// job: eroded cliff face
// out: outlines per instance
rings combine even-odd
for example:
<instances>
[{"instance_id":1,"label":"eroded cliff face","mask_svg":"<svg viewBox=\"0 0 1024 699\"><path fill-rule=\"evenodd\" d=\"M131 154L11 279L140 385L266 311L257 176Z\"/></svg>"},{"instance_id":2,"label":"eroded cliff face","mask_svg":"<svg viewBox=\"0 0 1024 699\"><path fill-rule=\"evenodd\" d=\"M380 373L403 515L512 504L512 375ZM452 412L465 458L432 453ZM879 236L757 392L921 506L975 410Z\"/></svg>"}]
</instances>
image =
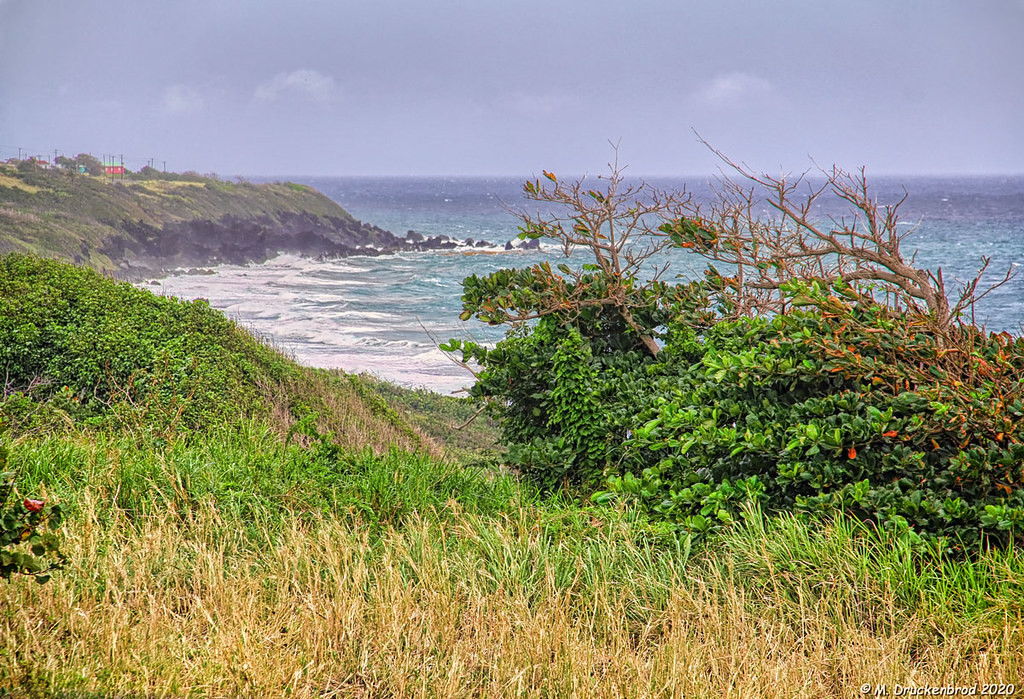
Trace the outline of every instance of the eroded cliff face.
<instances>
[{"instance_id":1,"label":"eroded cliff face","mask_svg":"<svg viewBox=\"0 0 1024 699\"><path fill-rule=\"evenodd\" d=\"M101 252L119 264L118 276L133 278L157 276L178 268L224 264L241 264L265 262L278 254L287 253L326 258L388 254L392 252L449 249L464 245L486 246L484 242L456 241L445 236L425 237L411 232L402 238L376 226L355 220L287 212L274 219L266 216L249 219L231 215L215 220L201 219L171 222L159 227L143 222L121 222L117 227L120 232L106 240Z\"/></svg>"}]
</instances>

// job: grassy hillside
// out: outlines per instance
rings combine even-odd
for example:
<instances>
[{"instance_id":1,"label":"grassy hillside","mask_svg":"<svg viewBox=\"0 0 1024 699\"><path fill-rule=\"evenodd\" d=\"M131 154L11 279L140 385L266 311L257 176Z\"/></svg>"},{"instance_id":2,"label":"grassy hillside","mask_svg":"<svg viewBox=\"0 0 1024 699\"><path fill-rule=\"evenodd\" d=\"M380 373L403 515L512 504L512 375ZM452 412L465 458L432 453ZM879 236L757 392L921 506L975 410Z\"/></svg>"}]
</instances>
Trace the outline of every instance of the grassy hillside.
<instances>
[{"instance_id":1,"label":"grassy hillside","mask_svg":"<svg viewBox=\"0 0 1024 699\"><path fill-rule=\"evenodd\" d=\"M110 272L120 270L120 242L145 243L134 238L170 224L194 221L217 221L232 217L258 222L268 227L285 227L297 217L303 219L308 227L328 229L361 225L338 205L312 188L292 183L255 184L230 182L196 175L173 175L157 179L112 179L64 170L48 170L0 164L0 253L14 251L55 257Z\"/></svg>"},{"instance_id":2,"label":"grassy hillside","mask_svg":"<svg viewBox=\"0 0 1024 699\"><path fill-rule=\"evenodd\" d=\"M809 523L750 510L722 535L699 543L625 505L601 506L541 494L514 475L477 458L468 466L438 446L474 407L296 365L203 304L164 299L81 268L19 255L0 257L0 435L20 494L62 503L66 517L58 534L69 563L42 586L23 576L0 582L0 696L368 697L372 696L859 697L862 686L1011 684L1024 675L1024 557L1014 549L986 551L967 561L916 551L908 539L839 519ZM456 442L461 449L487 447L486 431Z\"/></svg>"},{"instance_id":3,"label":"grassy hillside","mask_svg":"<svg viewBox=\"0 0 1024 699\"><path fill-rule=\"evenodd\" d=\"M298 425L307 433L332 432L339 444L385 452L395 447L439 454L438 444L408 424L363 380L347 375L302 367L237 326L202 301L182 302L104 278L91 270L23 255L9 254L0 258L0 393L7 419L18 433L43 432L62 425L133 432L168 441L182 434L202 433L255 421L264 423L283 436Z\"/></svg>"},{"instance_id":4,"label":"grassy hillside","mask_svg":"<svg viewBox=\"0 0 1024 699\"><path fill-rule=\"evenodd\" d=\"M466 455L480 455L485 452L495 452L498 433L497 425L492 418L480 410L480 405L468 399L442 395L425 389L410 390L373 377L359 377L391 405L411 424L433 439L445 445L449 450Z\"/></svg>"}]
</instances>

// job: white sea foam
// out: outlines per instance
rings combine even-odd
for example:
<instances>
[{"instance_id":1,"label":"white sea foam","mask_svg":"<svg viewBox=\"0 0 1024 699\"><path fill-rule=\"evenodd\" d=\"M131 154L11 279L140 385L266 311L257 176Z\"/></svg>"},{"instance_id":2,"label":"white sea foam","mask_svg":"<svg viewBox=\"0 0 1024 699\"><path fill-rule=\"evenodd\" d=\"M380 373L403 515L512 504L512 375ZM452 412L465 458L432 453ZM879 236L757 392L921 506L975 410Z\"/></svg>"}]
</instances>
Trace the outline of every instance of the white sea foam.
<instances>
[{"instance_id":1,"label":"white sea foam","mask_svg":"<svg viewBox=\"0 0 1024 699\"><path fill-rule=\"evenodd\" d=\"M405 339L393 340L389 340L376 337L363 337L356 340L354 344L358 347L368 347L407 350L413 350L422 349L427 346L422 343Z\"/></svg>"},{"instance_id":2,"label":"white sea foam","mask_svg":"<svg viewBox=\"0 0 1024 699\"><path fill-rule=\"evenodd\" d=\"M335 314L337 317L345 319L368 320L392 320L398 318L397 314L377 311L354 311L342 311Z\"/></svg>"}]
</instances>

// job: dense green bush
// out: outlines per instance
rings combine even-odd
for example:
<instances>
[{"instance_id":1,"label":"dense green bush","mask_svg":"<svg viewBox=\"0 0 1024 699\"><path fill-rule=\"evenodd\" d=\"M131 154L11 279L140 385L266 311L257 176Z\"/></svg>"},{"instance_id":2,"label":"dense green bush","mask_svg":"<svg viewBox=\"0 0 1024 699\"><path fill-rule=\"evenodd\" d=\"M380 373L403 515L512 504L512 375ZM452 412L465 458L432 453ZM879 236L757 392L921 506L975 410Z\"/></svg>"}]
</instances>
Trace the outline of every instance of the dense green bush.
<instances>
[{"instance_id":1,"label":"dense green bush","mask_svg":"<svg viewBox=\"0 0 1024 699\"><path fill-rule=\"evenodd\" d=\"M611 435L616 433L614 412L608 409L614 404L605 393L614 389L611 378L616 364L625 367L640 365L643 361L637 353L627 362L617 353L595 358L590 342L584 340L576 328L560 328L549 318L544 318L530 334L514 334L491 351L478 345L453 341L449 349L458 348L490 367L471 391L473 396L515 395L515 399L502 403L500 414L503 439L509 447L509 457L521 471L529 475L543 488L550 489L564 484L595 485L605 469Z\"/></svg>"},{"instance_id":2,"label":"dense green bush","mask_svg":"<svg viewBox=\"0 0 1024 699\"><path fill-rule=\"evenodd\" d=\"M626 283L630 316L641 332L627 324L618 308L600 301L622 282L588 264L574 279L563 264L556 274L546 262L527 269L500 270L486 277L470 276L464 282L464 318L473 316L490 323L509 322L510 318L537 315L535 324L516 323L496 347L488 348L476 343L452 340L441 349L461 353L463 361L474 361L484 368L470 392L471 397L491 401L511 463L545 489L566 485L591 489L600 485L617 459L628 430L635 425L636 409L653 387L653 378L676 370L677 363L694 358L696 330L710 325L714 317L706 290L702 284ZM643 334L668 343L656 358L648 351Z\"/></svg>"},{"instance_id":3,"label":"dense green bush","mask_svg":"<svg viewBox=\"0 0 1024 699\"><path fill-rule=\"evenodd\" d=\"M654 511L699 531L733 519L741 502L753 496L773 510L821 513L843 511L928 538L958 537L969 543L983 536L999 542L1024 537L1024 446L1019 440L1024 414L1019 378L1024 372L1024 340L961 327L953 339L958 349L940 347L934 334L919 332L912 319L873 304L843 303L838 295L850 290L799 289L798 291L818 304L782 316L723 321L706 331L702 358L676 377L658 382L654 402L638 414L636 429L624 445L623 474L610 478L611 491L638 498Z\"/></svg>"},{"instance_id":4,"label":"dense green bush","mask_svg":"<svg viewBox=\"0 0 1024 699\"><path fill-rule=\"evenodd\" d=\"M755 500L771 510L825 514L841 511L924 538L1007 541L1024 537L1024 445L1019 441L1024 415L1019 377L1024 375L1024 340L963 327L952 339L958 349L940 346L935 335L919 331L912 318L855 298L848 288L794 285L787 293L807 304L785 315L727 320L694 329L682 315L663 335L664 347L656 360L636 352L597 354L576 327L548 315L533 328L516 330L493 350L458 345L484 365L473 394L494 399L513 464L542 485L581 484L595 490L598 501L622 496L689 530L703 533L733 521L745 501ZM603 474L608 487L596 485Z\"/></svg>"},{"instance_id":5,"label":"dense green bush","mask_svg":"<svg viewBox=\"0 0 1024 699\"><path fill-rule=\"evenodd\" d=\"M492 349L455 340L443 347L482 367L471 394L492 404L513 466L545 488L572 485L602 502L624 498L689 532L704 533L733 523L748 500L771 510L821 516L844 512L917 541L940 541L955 548L1024 541L1024 393L1024 339L984 331L913 303L942 292L941 277L909 267L899 255L898 238L850 232L863 266L876 259L867 244L885 247L887 268L865 272L850 262L851 278L785 277L786 259L773 261L778 278L721 272L710 264L704 282L675 285L638 279L636 266L612 270L606 256L628 252L628 242L613 243L613 225L623 214L591 205L579 184L564 188L551 174L554 189L527 182L527 194L573 210L538 221L524 214L523 237L545 236L591 251L600 264L573 268L543 264L464 280L463 316L512 325L505 339ZM668 236L676 245L703 253L723 240L705 219L691 225L681 220L639 233ZM757 247L760 235L786 236L788 232L748 220L726 245ZM879 277L904 283L913 293L891 305L862 281ZM614 198L615 172L607 193L588 193L601 206ZM867 214L877 213L872 201L854 198ZM896 217L889 210L884 224L894 228ZM969 301L975 286L969 286L960 301ZM744 287L746 277L761 286Z\"/></svg>"},{"instance_id":6,"label":"dense green bush","mask_svg":"<svg viewBox=\"0 0 1024 699\"><path fill-rule=\"evenodd\" d=\"M278 355L249 336L203 301L182 302L109 280L92 271L49 260L14 254L0 257L0 374L5 412L23 428L33 421L52 419L55 413L82 420L117 420L129 426L140 425L159 430L224 423L261 409L258 384L279 379L287 368Z\"/></svg>"}]
</instances>

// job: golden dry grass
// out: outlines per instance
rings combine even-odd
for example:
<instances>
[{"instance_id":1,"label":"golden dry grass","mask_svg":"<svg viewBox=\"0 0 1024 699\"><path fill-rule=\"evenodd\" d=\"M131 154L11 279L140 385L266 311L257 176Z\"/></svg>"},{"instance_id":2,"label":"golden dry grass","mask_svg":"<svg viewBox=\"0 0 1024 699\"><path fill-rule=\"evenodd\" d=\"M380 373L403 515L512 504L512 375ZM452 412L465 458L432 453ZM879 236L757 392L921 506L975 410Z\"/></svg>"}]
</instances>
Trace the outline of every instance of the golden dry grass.
<instances>
[{"instance_id":1,"label":"golden dry grass","mask_svg":"<svg viewBox=\"0 0 1024 699\"><path fill-rule=\"evenodd\" d=\"M20 189L29 193L37 193L42 190L40 187L28 184L17 178L6 174L0 173L0 187L6 187L16 189Z\"/></svg>"},{"instance_id":2,"label":"golden dry grass","mask_svg":"<svg viewBox=\"0 0 1024 699\"><path fill-rule=\"evenodd\" d=\"M201 187L205 186L205 182L184 180L133 180L132 184L154 193L162 194L183 188L192 187Z\"/></svg>"},{"instance_id":3,"label":"golden dry grass","mask_svg":"<svg viewBox=\"0 0 1024 699\"><path fill-rule=\"evenodd\" d=\"M356 450L368 447L379 454L395 448L408 451L417 451L440 458L444 450L441 445L405 420L380 397L367 382L339 371L301 369L285 381L272 385L260 385L261 392L269 408L268 423L283 437L287 436L296 423L292 402L298 397L318 415L315 426L318 432L334 434L333 441L344 448ZM298 434L298 439L305 444L309 441Z\"/></svg>"},{"instance_id":4,"label":"golden dry grass","mask_svg":"<svg viewBox=\"0 0 1024 699\"><path fill-rule=\"evenodd\" d=\"M126 696L378 697L382 696L777 697L851 697L866 683L937 685L1020 681L1024 674L1024 624L1019 615L954 620L926 608L909 609L896 590L866 579L852 588L798 586L788 595L783 576L751 580L714 557L687 560L666 552L654 556L628 537L598 533L593 547L574 548L571 540L547 538L528 509L490 520L458 513L447 519L417 517L373 540L360 524L326 520L310 526L295 518L261 542L245 535L237 522L225 521L212 502L190 513L173 511L132 521L86 494L81 515L67 531L71 567L43 587L23 580L0 585L0 682L17 696L63 692Z\"/></svg>"}]
</instances>

